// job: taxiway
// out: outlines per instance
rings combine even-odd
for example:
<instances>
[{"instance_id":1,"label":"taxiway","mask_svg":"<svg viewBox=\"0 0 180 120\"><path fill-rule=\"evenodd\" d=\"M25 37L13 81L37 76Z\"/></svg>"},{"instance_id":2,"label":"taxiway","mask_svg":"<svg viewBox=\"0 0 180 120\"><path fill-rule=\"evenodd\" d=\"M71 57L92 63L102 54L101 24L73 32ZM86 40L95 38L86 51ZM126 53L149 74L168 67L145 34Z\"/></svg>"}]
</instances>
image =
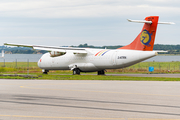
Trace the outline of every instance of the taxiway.
<instances>
[{"instance_id":1,"label":"taxiway","mask_svg":"<svg viewBox=\"0 0 180 120\"><path fill-rule=\"evenodd\" d=\"M0 79L0 119L13 120L19 119L34 120L54 119L69 120L97 120L95 119L104 120L112 120L116 119L123 120L162 120L167 119L176 120L180 119L180 82L150 81L101 81L91 80L87 81L81 80L19 80L14 80Z\"/></svg>"}]
</instances>

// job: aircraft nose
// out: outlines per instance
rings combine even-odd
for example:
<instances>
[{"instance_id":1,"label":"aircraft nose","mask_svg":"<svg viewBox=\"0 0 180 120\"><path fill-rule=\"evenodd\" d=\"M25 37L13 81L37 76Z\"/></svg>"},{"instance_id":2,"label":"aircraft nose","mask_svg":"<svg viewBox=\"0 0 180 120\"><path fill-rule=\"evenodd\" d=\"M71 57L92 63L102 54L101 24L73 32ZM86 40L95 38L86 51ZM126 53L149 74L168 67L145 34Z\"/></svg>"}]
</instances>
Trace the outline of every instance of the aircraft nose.
<instances>
[{"instance_id":1,"label":"aircraft nose","mask_svg":"<svg viewBox=\"0 0 180 120\"><path fill-rule=\"evenodd\" d=\"M38 67L42 67L41 66L42 59L39 59L38 63Z\"/></svg>"}]
</instances>

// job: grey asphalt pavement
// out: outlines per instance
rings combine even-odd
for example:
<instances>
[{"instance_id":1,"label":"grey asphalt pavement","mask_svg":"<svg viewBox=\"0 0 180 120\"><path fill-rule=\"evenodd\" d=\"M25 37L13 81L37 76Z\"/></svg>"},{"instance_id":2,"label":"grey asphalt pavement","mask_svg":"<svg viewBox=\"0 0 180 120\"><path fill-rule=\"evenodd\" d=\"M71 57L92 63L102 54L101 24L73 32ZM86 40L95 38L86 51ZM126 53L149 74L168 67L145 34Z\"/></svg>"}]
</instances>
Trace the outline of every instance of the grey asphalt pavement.
<instances>
[{"instance_id":1,"label":"grey asphalt pavement","mask_svg":"<svg viewBox=\"0 0 180 120\"><path fill-rule=\"evenodd\" d=\"M180 120L180 82L150 81L101 81L91 80L87 81L81 80L18 80L10 80L0 79L0 120L47 120L51 119L66 120L106 120L113 120L115 119L124 120Z\"/></svg>"}]
</instances>

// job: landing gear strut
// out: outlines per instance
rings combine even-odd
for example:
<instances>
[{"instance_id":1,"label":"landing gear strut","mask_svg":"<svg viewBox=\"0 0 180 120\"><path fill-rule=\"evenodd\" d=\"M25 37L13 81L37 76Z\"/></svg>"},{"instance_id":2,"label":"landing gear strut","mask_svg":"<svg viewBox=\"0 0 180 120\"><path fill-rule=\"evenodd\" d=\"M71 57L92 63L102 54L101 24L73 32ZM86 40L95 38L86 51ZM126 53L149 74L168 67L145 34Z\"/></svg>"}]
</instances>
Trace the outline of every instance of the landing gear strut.
<instances>
[{"instance_id":1,"label":"landing gear strut","mask_svg":"<svg viewBox=\"0 0 180 120\"><path fill-rule=\"evenodd\" d=\"M105 75L105 74L104 70L99 71L97 72L99 76L100 75Z\"/></svg>"},{"instance_id":2,"label":"landing gear strut","mask_svg":"<svg viewBox=\"0 0 180 120\"><path fill-rule=\"evenodd\" d=\"M73 71L73 75L80 75L80 69L76 68L74 68Z\"/></svg>"}]
</instances>

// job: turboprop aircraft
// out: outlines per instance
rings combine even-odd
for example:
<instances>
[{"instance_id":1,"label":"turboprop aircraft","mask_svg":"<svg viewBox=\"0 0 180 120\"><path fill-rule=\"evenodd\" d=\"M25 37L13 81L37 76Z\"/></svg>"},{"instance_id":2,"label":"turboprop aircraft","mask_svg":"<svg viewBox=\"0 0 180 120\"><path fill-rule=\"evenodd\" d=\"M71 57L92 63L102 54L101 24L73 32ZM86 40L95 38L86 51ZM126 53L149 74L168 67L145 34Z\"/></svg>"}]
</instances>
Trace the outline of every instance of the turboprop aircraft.
<instances>
[{"instance_id":1,"label":"turboprop aircraft","mask_svg":"<svg viewBox=\"0 0 180 120\"><path fill-rule=\"evenodd\" d=\"M157 51L153 51L153 49L155 38L157 26L157 24L175 24L171 22L158 22L159 16L150 16L145 18L145 20L132 20L128 19L129 22L145 23L141 31L137 37L135 38L133 42L126 46L116 49L100 49L82 48L62 47L48 46L38 45L34 45L16 44L4 43L4 45L16 46L21 47L29 47L34 49L45 50L50 52L44 54L40 59L38 62L38 66L42 69L43 73L46 74L51 70L72 70L74 75L75 74L80 74L80 72L93 72L97 71L98 75L104 75L106 69L115 69L124 68L135 64L157 55Z\"/></svg>"}]
</instances>

